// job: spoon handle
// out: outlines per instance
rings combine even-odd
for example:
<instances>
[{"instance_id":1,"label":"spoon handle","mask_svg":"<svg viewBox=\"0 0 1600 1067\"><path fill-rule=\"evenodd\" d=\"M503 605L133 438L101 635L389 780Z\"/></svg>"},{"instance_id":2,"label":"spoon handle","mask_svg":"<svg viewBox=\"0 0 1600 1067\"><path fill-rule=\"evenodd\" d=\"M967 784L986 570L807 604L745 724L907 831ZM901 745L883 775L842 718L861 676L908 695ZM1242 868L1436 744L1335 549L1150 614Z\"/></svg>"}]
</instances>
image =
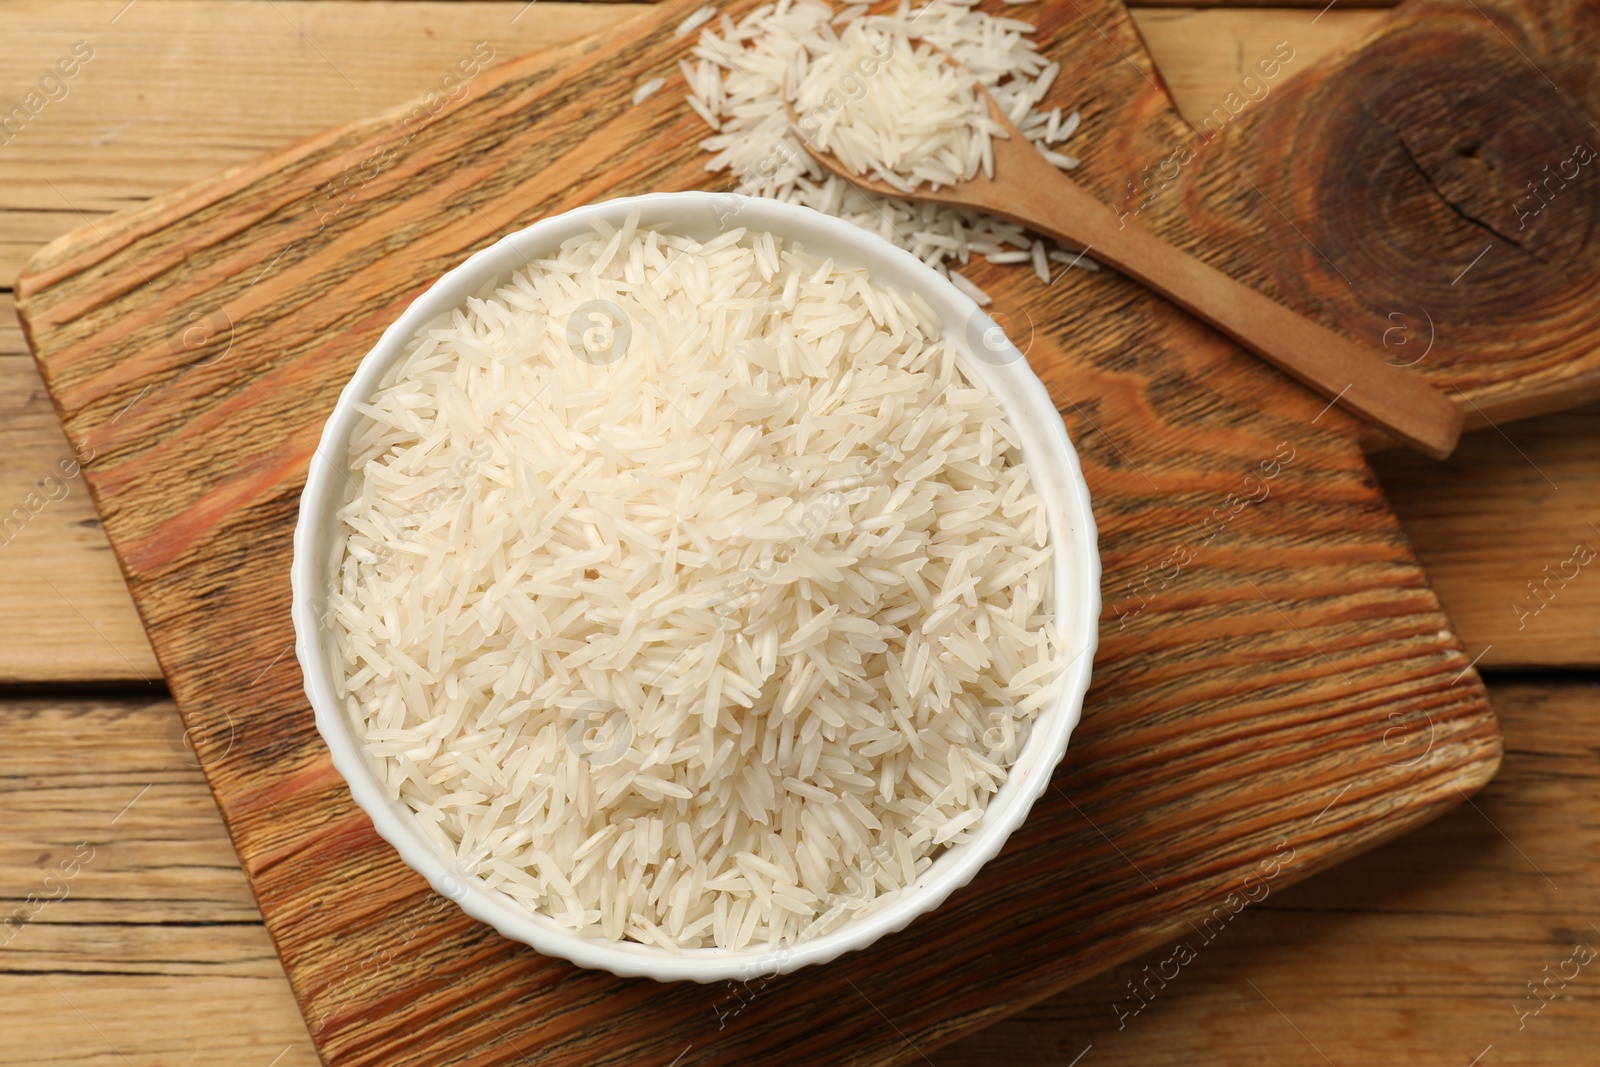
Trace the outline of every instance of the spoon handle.
<instances>
[{"instance_id":1,"label":"spoon handle","mask_svg":"<svg viewBox=\"0 0 1600 1067\"><path fill-rule=\"evenodd\" d=\"M1151 288L1269 363L1409 445L1439 460L1451 454L1461 431L1464 413L1453 401L1419 375L1390 364L1370 348L1351 341L1299 314L1135 225L1123 223L1113 211L1070 179L1027 182L1005 213L1068 244L1088 245L1092 256Z\"/></svg>"}]
</instances>

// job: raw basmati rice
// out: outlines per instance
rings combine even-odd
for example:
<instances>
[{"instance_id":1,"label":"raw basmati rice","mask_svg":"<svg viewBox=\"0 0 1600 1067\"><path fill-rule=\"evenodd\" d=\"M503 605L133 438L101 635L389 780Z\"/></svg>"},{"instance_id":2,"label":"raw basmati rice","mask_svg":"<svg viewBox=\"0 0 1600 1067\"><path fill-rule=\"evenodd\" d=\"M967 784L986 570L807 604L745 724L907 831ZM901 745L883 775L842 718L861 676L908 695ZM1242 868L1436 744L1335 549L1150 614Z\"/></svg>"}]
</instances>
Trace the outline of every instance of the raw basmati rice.
<instances>
[{"instance_id":1,"label":"raw basmati rice","mask_svg":"<svg viewBox=\"0 0 1600 1067\"><path fill-rule=\"evenodd\" d=\"M712 154L707 169L730 172L740 192L799 203L842 218L898 244L943 273L951 263L966 264L972 256L1030 249L1032 239L1019 225L982 214L869 193L820 168L790 125L783 98L785 83L799 87L816 65L825 63L838 79L810 78L808 91L826 106L809 108L811 126L838 124L838 109L868 99L896 79L885 79L871 45L885 39L931 45L955 59L977 78L1008 116L1054 165L1070 170L1078 160L1045 146L1063 142L1078 129L1079 112L1050 131L1052 112L1037 110L1060 69L1035 50L1030 23L975 10L976 0L933 0L915 9L904 1L893 15L869 16L859 4L837 12L822 0L783 0L759 7L735 24L728 18L703 30L689 60L681 63L690 105L715 132L701 144ZM912 113L902 114L895 129L910 143L930 128ZM889 57L911 63L912 48L903 48ZM939 63L918 63L938 74Z\"/></svg>"},{"instance_id":2,"label":"raw basmati rice","mask_svg":"<svg viewBox=\"0 0 1600 1067\"><path fill-rule=\"evenodd\" d=\"M653 95L666 85L666 78L656 77L641 83L636 89L631 102L636 106Z\"/></svg>"},{"instance_id":3,"label":"raw basmati rice","mask_svg":"<svg viewBox=\"0 0 1600 1067\"><path fill-rule=\"evenodd\" d=\"M796 131L813 148L832 153L852 173L877 179L909 194L925 183L933 189L972 178L980 170L993 178L992 136L1008 137L978 95L972 75L949 64L925 42L913 40L905 28L859 20L846 25L834 47L793 66L787 87L797 116Z\"/></svg>"},{"instance_id":4,"label":"raw basmati rice","mask_svg":"<svg viewBox=\"0 0 1600 1067\"><path fill-rule=\"evenodd\" d=\"M991 304L992 300L987 293L959 272L953 269L948 271L947 276L954 285L981 307ZM1020 253L1025 260L1029 253Z\"/></svg>"},{"instance_id":5,"label":"raw basmati rice","mask_svg":"<svg viewBox=\"0 0 1600 1067\"><path fill-rule=\"evenodd\" d=\"M353 497L343 509L328 621L342 660L341 696L389 790L461 869L579 934L682 948L797 943L836 928L910 885L947 846L967 840L1026 740L1031 719L1052 695L1063 643L1052 618L1048 520L999 401L961 369L928 305L763 233L734 230L703 242L639 227L633 219L577 239L427 329L366 403L350 445Z\"/></svg>"},{"instance_id":6,"label":"raw basmati rice","mask_svg":"<svg viewBox=\"0 0 1600 1067\"><path fill-rule=\"evenodd\" d=\"M685 37L716 17L716 9L709 4L698 9L682 20L674 30L674 35L678 37Z\"/></svg>"}]
</instances>

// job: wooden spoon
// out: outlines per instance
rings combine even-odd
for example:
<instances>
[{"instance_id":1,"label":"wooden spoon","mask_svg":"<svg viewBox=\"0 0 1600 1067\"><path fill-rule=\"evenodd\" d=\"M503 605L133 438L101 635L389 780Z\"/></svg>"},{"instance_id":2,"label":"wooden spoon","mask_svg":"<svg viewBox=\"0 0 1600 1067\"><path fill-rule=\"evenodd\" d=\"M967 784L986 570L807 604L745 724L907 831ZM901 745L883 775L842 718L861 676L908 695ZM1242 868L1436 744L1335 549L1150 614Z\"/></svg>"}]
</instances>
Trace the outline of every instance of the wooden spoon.
<instances>
[{"instance_id":1,"label":"wooden spoon","mask_svg":"<svg viewBox=\"0 0 1600 1067\"><path fill-rule=\"evenodd\" d=\"M836 156L809 143L785 83L784 96L790 124L812 157L825 169L858 187L888 196L972 209L1011 220L1063 243L1084 248L1098 260L1143 283L1274 366L1409 445L1439 460L1448 456L1456 445L1464 419L1460 407L1421 377L1386 362L1378 353L1324 328L1135 225L1128 225L1111 209L1044 159L974 77L973 81L995 120L1007 130L1009 138L992 137L994 179L980 171L970 180L932 190L925 185L908 194L887 183L851 173ZM951 66L966 69L946 55Z\"/></svg>"}]
</instances>

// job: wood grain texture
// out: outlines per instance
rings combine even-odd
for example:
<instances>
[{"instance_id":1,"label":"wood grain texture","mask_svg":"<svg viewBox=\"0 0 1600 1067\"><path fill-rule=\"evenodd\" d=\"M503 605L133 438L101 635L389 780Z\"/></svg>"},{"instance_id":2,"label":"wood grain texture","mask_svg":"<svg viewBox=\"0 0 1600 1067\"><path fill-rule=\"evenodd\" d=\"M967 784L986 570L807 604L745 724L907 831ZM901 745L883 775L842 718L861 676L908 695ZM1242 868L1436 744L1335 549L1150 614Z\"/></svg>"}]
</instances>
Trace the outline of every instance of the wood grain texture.
<instances>
[{"instance_id":1,"label":"wood grain texture","mask_svg":"<svg viewBox=\"0 0 1600 1067\"><path fill-rule=\"evenodd\" d=\"M0 1046L0 1064L240 1064L264 1067L288 1047L277 1067L311 1067L317 1060L257 909L173 705L167 699L34 699L0 702L7 744L0 751L0 806L8 828L0 846L0 1019L8 1037Z\"/></svg>"},{"instance_id":2,"label":"wood grain texture","mask_svg":"<svg viewBox=\"0 0 1600 1067\"><path fill-rule=\"evenodd\" d=\"M24 342L8 294L0 294L0 587L6 590L11 610L0 612L0 682L124 682L161 686L160 672L136 615L75 462L77 455L65 436Z\"/></svg>"},{"instance_id":3,"label":"wood grain texture","mask_svg":"<svg viewBox=\"0 0 1600 1067\"><path fill-rule=\"evenodd\" d=\"M1600 745L1599 689L1592 685L1497 685L1489 689L1507 741L1503 769L1483 792L1426 827L1248 907L1121 1031L1111 1004L1129 1002L1125 984L1170 956L1166 945L929 1056L942 1067L1012 1062L1033 1067L1067 1067L1091 1040L1095 1048L1081 1061L1188 1066L1249 1062L1317 1065L1326 1062L1249 989L1253 981L1338 1063L1466 1063L1493 1040L1492 1062L1538 1065L1585 1062L1600 1021L1587 980L1516 1035L1510 1003L1545 966L1566 958L1574 938L1592 943L1577 912L1600 912L1600 831L1592 812L1600 775L1590 754ZM39 887L43 872L87 837L98 851L71 889L0 949L1 1064L6 1067L113 1062L132 1067L208 1064L309 1067L318 1060L198 767L166 741L181 728L175 708L166 701L8 701L1 710L10 744L0 751L0 809L12 820L0 854L1 914ZM159 783L109 830L102 824L152 780ZM50 803L23 803L44 782L53 783ZM1554 891L1532 870L1531 859L1561 887ZM93 773L62 773L88 764Z\"/></svg>"},{"instance_id":4,"label":"wood grain texture","mask_svg":"<svg viewBox=\"0 0 1600 1067\"><path fill-rule=\"evenodd\" d=\"M30 255L48 241L105 216L334 125L365 117L438 87L451 65L485 41L504 57L550 48L617 27L642 10L642 5L546 2L517 17L523 5L494 2L345 3L308 0L240 3L235 0L140 0L113 23L127 0L14 0L4 6L0 51L0 100L16 103L80 40L94 48L94 58L66 83L66 97L47 103L0 151L6 181L0 183L0 283L8 287Z\"/></svg>"},{"instance_id":5,"label":"wood grain texture","mask_svg":"<svg viewBox=\"0 0 1600 1067\"><path fill-rule=\"evenodd\" d=\"M1052 790L1002 856L936 915L842 963L773 983L730 1018L730 990L621 981L541 958L436 905L351 806L314 736L288 651L287 536L301 479L332 397L377 332L432 276L505 229L602 194L702 182L695 121L664 95L629 109L625 89L649 72L669 70L685 46L654 18L629 24L603 49L508 64L479 76L468 99L411 132L402 113L325 136L52 245L19 285L20 304L68 430L96 446L87 477L179 705L203 735L197 748L320 1050L329 1063L514 1063L535 1048L546 1063L684 1062L902 1062L1160 941L1175 923L1201 918L1288 847L1282 886L1443 811L1487 780L1499 760L1499 737L1483 693L1341 418L1316 419L1322 404L1123 280L1074 272L1047 288L997 266L975 272L979 282L1035 316L1029 356L1064 407L1098 505L1109 607L1091 706ZM1048 10L1042 31L1051 49L1077 55L1107 80L1086 112L1087 178L1105 188L1122 168L1180 130L1121 10L1103 5L1088 20ZM400 137L415 132L332 219L316 209L327 181ZM1120 587L1165 568L1176 546L1204 537L1194 557L1138 610ZM1262 503L1232 511L1245 478L1276 455L1284 461ZM174 343L196 315L230 325L205 349Z\"/></svg>"},{"instance_id":6,"label":"wood grain texture","mask_svg":"<svg viewBox=\"0 0 1600 1067\"><path fill-rule=\"evenodd\" d=\"M1600 73L1591 60L1600 41L1600 22L1587 0L1561 2L1416 0L1378 22L1357 50L1294 78L1293 38L1258 62L1254 78L1203 116L1185 144L1193 153L1153 155L1122 192L1123 208L1171 239L1186 238L1218 266L1330 327L1388 351L1392 359L1462 397L1470 426L1555 410L1600 396L1600 306L1592 298L1600 263L1600 156ZM1546 190L1535 196L1532 185L1558 173Z\"/></svg>"},{"instance_id":7,"label":"wood grain texture","mask_svg":"<svg viewBox=\"0 0 1600 1067\"><path fill-rule=\"evenodd\" d=\"M1591 406L1574 411L1546 415L1467 435L1459 452L1446 463L1417 462L1397 452L1373 456L1374 466L1451 619L1474 656L1483 653L1480 666L1593 667L1600 650L1600 551L1600 407Z\"/></svg>"}]
</instances>

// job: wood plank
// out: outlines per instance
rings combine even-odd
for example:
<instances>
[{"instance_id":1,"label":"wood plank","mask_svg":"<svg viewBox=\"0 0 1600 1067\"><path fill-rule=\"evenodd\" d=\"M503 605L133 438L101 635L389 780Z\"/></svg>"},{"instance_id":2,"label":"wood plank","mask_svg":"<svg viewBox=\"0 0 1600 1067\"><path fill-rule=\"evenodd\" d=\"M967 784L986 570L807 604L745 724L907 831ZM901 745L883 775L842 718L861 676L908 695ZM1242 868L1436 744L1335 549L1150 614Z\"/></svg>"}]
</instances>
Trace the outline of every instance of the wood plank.
<instances>
[{"instance_id":1,"label":"wood plank","mask_svg":"<svg viewBox=\"0 0 1600 1067\"><path fill-rule=\"evenodd\" d=\"M0 1064L221 1063L266 1064L287 1047L276 1067L310 1067L317 1062L286 981L175 709L167 699L12 699L0 703L7 744L0 748L0 804L9 830L0 841L0 922L0 953L0 1017L7 1029Z\"/></svg>"},{"instance_id":2,"label":"wood plank","mask_svg":"<svg viewBox=\"0 0 1600 1067\"><path fill-rule=\"evenodd\" d=\"M1593 667L1600 656L1600 423L1600 405L1548 415L1466 435L1457 454L1442 466L1394 451L1373 457L1374 467L1446 609L1472 654L1486 650L1480 663L1487 666Z\"/></svg>"},{"instance_id":3,"label":"wood plank","mask_svg":"<svg viewBox=\"0 0 1600 1067\"><path fill-rule=\"evenodd\" d=\"M0 1063L22 1067L101 1067L170 1067L174 1064L237 1064L252 1067L317 1067L318 1063L284 982L216 975L197 977L139 976L64 973L45 975L0 973L0 1016L8 1025L8 1039L0 1048Z\"/></svg>"},{"instance_id":4,"label":"wood plank","mask_svg":"<svg viewBox=\"0 0 1600 1067\"><path fill-rule=\"evenodd\" d=\"M8 285L38 246L88 222L336 124L354 120L438 88L454 64L484 41L499 59L549 48L624 24L645 7L636 4L540 3L517 18L523 4L421 2L372 7L364 3L281 0L266 5L223 0L141 0L114 22L127 0L92 0L66 5L50 0L23 0L5 5L0 43L0 100L20 100L78 41L88 41L94 56L66 85L66 97L49 103L3 148L6 165L0 188L0 284Z\"/></svg>"},{"instance_id":5,"label":"wood plank","mask_svg":"<svg viewBox=\"0 0 1600 1067\"><path fill-rule=\"evenodd\" d=\"M77 459L93 457L89 451L69 445L24 342L8 294L0 294L0 588L5 588L12 610L0 612L0 683L70 681L135 682L161 689L161 675L80 475Z\"/></svg>"},{"instance_id":6,"label":"wood plank","mask_svg":"<svg viewBox=\"0 0 1600 1067\"><path fill-rule=\"evenodd\" d=\"M196 755L168 698L70 699L66 700L8 699L0 703L8 743L0 749L0 800L11 832L0 838L0 869L8 873L0 891L0 919L9 914L30 893L45 891L40 882L47 870L71 858L82 842L93 856L70 881L70 898L50 905L50 919L80 923L162 922L191 907L203 913L205 922L234 923L258 920L259 914L201 775ZM24 945L20 935L5 944Z\"/></svg>"},{"instance_id":7,"label":"wood plank","mask_svg":"<svg viewBox=\"0 0 1600 1067\"><path fill-rule=\"evenodd\" d=\"M853 982L916 1043L930 1048L1155 942L1170 925L1207 909L1290 835L1304 844L1283 885L1434 815L1483 783L1498 761L1498 736L1481 688L1383 504L1344 418L1316 419L1324 405L1121 279L1075 272L1046 290L1025 271L982 268L978 283L1035 311L1032 360L1067 411L1096 501L1110 599L1094 696L1056 784L1000 859L937 913L859 957L848 971L823 967L774 983L756 1008L722 1020L704 988L619 981L536 956L447 911L415 920L417 953L366 982L350 976L430 900L350 804L310 726L288 650L285 536L309 453L332 396L377 330L422 283L502 230L595 196L702 183L696 120L666 93L631 108L626 90L649 72L669 70L688 45L660 15L629 25L604 50L485 71L467 99L432 123L332 221L309 209L324 176L394 138L398 114L335 133L50 246L17 289L65 424L105 450L87 474L182 710L197 725L228 712L248 724L230 755L206 768L320 1049L331 1063L504 1062L537 1045L551 1063L746 1061L896 1063L915 1053L857 1004ZM1086 180L1098 188L1185 129L1153 82L1126 14L1103 2L1089 21L1061 8L1042 8L1044 41L1102 79L1085 111ZM1249 519L1232 523L1175 591L1136 613L1122 594L1274 453L1288 463ZM228 357L193 366L166 342L172 316L196 307L224 307L235 326ZM1439 743L1405 768L1384 737L1431 714ZM1079 892L1059 893L1065 855ZM1206 423L1209 449L1191 444Z\"/></svg>"},{"instance_id":8,"label":"wood plank","mask_svg":"<svg viewBox=\"0 0 1600 1067\"><path fill-rule=\"evenodd\" d=\"M1508 742L1503 769L1474 802L1397 841L1248 907L1120 1032L1112 1003L1129 1003L1125 983L1168 957L1166 948L1076 987L931 1057L943 1067L1009 1062L1064 1067L1091 1041L1096 1049L1081 1061L1134 1064L1321 1063L1313 1051L1256 996L1247 979L1271 997L1336 1063L1467 1062L1492 1040L1496 1064L1584 1062L1600 1023L1586 982L1504 1041L1496 1028L1517 1023L1509 1003L1545 966L1564 959L1584 926L1600 909L1600 831L1589 814L1600 774L1589 755L1600 744L1599 689L1592 685L1495 685L1490 690ZM166 701L12 701L0 706L11 744L0 750L0 810L12 813L18 793L55 779L55 803L37 806L38 817L11 829L0 852L0 890L18 900L40 882L39 858L68 856L92 817L104 823L147 781L162 782L113 827L92 837L96 855L60 899L0 949L0 1017L8 1027L0 1065L119 1063L140 1067L186 1063L238 1063L264 1067L288 1045L279 1067L310 1067L318 1061L199 771L153 741L180 721ZM168 891L224 864L233 866L233 878L191 898L174 899ZM127 1057L119 1060L60 996L63 992ZM1530 859L1563 888L1554 891L1533 873ZM55 777L75 765L104 771Z\"/></svg>"}]
</instances>

